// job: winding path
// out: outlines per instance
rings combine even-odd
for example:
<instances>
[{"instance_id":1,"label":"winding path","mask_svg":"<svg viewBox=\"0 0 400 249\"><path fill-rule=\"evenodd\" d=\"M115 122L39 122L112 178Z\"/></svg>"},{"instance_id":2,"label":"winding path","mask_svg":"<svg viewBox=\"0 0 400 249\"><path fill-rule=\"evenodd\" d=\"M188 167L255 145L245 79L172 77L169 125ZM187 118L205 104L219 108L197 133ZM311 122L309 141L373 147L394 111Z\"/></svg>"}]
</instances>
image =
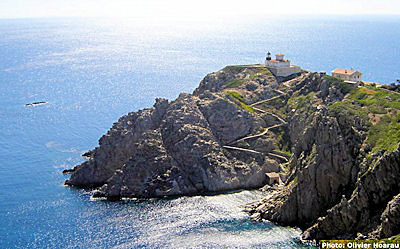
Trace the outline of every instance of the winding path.
<instances>
[{"instance_id":1,"label":"winding path","mask_svg":"<svg viewBox=\"0 0 400 249\"><path fill-rule=\"evenodd\" d=\"M278 95L269 99L259 101L255 103L249 105L252 107L266 102L267 102L271 101L275 99L277 99L284 95L285 94L282 94Z\"/></svg>"},{"instance_id":2,"label":"winding path","mask_svg":"<svg viewBox=\"0 0 400 249\"><path fill-rule=\"evenodd\" d=\"M263 153L254 150L241 148L239 147L227 146L223 146L223 148L229 149L242 151L247 152L258 154L262 154Z\"/></svg>"},{"instance_id":3,"label":"winding path","mask_svg":"<svg viewBox=\"0 0 400 249\"><path fill-rule=\"evenodd\" d=\"M266 111L263 112L270 115L271 115L279 120L281 123L286 124L288 123L284 120L284 119L277 115L273 113Z\"/></svg>"},{"instance_id":4,"label":"winding path","mask_svg":"<svg viewBox=\"0 0 400 249\"><path fill-rule=\"evenodd\" d=\"M287 94L278 89L274 89L272 90L280 94L281 95L285 95Z\"/></svg>"},{"instance_id":5,"label":"winding path","mask_svg":"<svg viewBox=\"0 0 400 249\"><path fill-rule=\"evenodd\" d=\"M266 154L269 156L275 157L281 159L286 162L288 162L288 159L286 157L279 155L278 155L270 152Z\"/></svg>"},{"instance_id":6,"label":"winding path","mask_svg":"<svg viewBox=\"0 0 400 249\"><path fill-rule=\"evenodd\" d=\"M232 143L236 143L244 141L249 139L256 138L260 137L266 134L271 129L285 125L284 123L275 125L272 126L267 128L266 127L264 131L258 134L245 137L237 140Z\"/></svg>"},{"instance_id":7,"label":"winding path","mask_svg":"<svg viewBox=\"0 0 400 249\"><path fill-rule=\"evenodd\" d=\"M253 109L262 113L267 113L267 111L254 107L253 108Z\"/></svg>"},{"instance_id":8,"label":"winding path","mask_svg":"<svg viewBox=\"0 0 400 249\"><path fill-rule=\"evenodd\" d=\"M259 101L250 105L253 109L259 112L264 113L271 115L280 121L281 123L266 128L261 132L255 135L252 135L241 138L229 143L228 145L222 146L222 147L227 149L240 151L252 153L257 154L262 154L262 153L251 149L247 149L233 146L230 146L230 145L247 140L261 137L268 133L269 130L282 126L287 125L287 123L284 119L279 116L275 114L259 108L255 107L256 106L281 97L286 95L286 93L276 89L272 90L280 94L269 99ZM288 158L284 157L284 156L273 153L274 151L267 153L268 156L277 158L282 160L286 162L288 162Z\"/></svg>"}]
</instances>

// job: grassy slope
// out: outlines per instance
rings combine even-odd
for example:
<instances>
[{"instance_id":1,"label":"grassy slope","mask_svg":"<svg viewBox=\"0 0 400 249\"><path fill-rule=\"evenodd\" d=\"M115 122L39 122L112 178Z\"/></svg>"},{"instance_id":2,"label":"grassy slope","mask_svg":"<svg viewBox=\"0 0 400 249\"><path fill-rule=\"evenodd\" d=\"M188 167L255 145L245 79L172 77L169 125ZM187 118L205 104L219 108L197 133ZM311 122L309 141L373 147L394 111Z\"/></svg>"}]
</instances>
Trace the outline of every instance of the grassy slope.
<instances>
[{"instance_id":1,"label":"grassy slope","mask_svg":"<svg viewBox=\"0 0 400 249\"><path fill-rule=\"evenodd\" d=\"M333 77L326 76L330 83L346 95L344 100L336 102L328 107L332 112L338 112L345 113L352 116L357 116L362 118L370 125L366 142L371 148L371 154L381 151L386 151L390 152L396 149L400 139L400 94L392 92L372 86L366 86L357 88ZM245 82L256 79L258 75L271 75L270 71L264 68L254 68L243 65L241 66L228 66L223 70L228 70L234 73L239 73L246 69L250 75L246 78L236 77L229 81L225 82L225 89L231 89L224 93L239 106L248 112L253 113L254 109L245 103L244 98L240 92L236 88L240 87ZM301 95L295 92L289 99L286 105L282 105L282 101L277 102L273 101L266 104L263 108L281 116L285 118L288 113L291 109L297 109L301 111L308 111L312 105L321 104L321 100L317 97L315 92L308 93L307 95ZM285 143L277 141L281 150L289 152L289 148L285 148ZM284 135L280 134L279 138L284 139Z\"/></svg>"},{"instance_id":2,"label":"grassy slope","mask_svg":"<svg viewBox=\"0 0 400 249\"><path fill-rule=\"evenodd\" d=\"M368 121L370 125L367 141L365 142L371 146L372 150L371 152L374 153L381 151L394 151L400 141L400 94L391 92L371 86L363 86L365 87L353 88L348 91L348 96L342 101L335 103L329 107L333 111L346 113L350 115L356 115Z\"/></svg>"},{"instance_id":3,"label":"grassy slope","mask_svg":"<svg viewBox=\"0 0 400 249\"><path fill-rule=\"evenodd\" d=\"M251 106L247 105L244 101L244 98L239 92L235 91L227 91L226 94L228 96L230 96L233 101L243 109L249 112L249 113L253 113L254 111L254 110Z\"/></svg>"}]
</instances>

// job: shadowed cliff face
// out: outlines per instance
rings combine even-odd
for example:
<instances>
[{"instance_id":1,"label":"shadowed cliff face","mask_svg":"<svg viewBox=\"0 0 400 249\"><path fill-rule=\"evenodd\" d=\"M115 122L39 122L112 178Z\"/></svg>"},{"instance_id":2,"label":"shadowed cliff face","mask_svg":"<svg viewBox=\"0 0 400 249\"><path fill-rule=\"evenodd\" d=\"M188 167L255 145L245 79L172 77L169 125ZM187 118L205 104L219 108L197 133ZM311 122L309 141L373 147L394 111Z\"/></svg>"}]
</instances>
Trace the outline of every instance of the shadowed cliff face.
<instances>
[{"instance_id":1,"label":"shadowed cliff face","mask_svg":"<svg viewBox=\"0 0 400 249\"><path fill-rule=\"evenodd\" d=\"M130 197L157 197L201 194L245 188L258 188L266 184L265 172L278 172L285 183L271 192L260 202L249 205L246 209L255 219L266 219L281 224L298 226L305 230L304 238L315 239L368 237L373 238L389 237L400 233L399 194L400 159L398 145L400 141L400 94L370 86L357 86L319 73L305 72L287 79L277 79L263 66L229 66L204 78L193 94L182 94L172 102L158 98L153 107L123 116L113 126L99 141L99 146L87 153L89 160L74 168L70 179L66 180L67 185L86 188L95 187L95 195L111 198Z\"/></svg>"},{"instance_id":2,"label":"shadowed cliff face","mask_svg":"<svg viewBox=\"0 0 400 249\"><path fill-rule=\"evenodd\" d=\"M400 208L398 195L400 187L400 183L398 180L400 176L400 147L395 151L385 155L379 159L371 170L359 178L355 189L349 200L343 198L339 203L329 210L325 216L319 220L311 227L305 231L304 238L314 238L319 239L340 236L353 237L357 236L360 238L368 237L373 238L386 238L399 234L400 222L399 210Z\"/></svg>"},{"instance_id":3,"label":"shadowed cliff face","mask_svg":"<svg viewBox=\"0 0 400 249\"><path fill-rule=\"evenodd\" d=\"M289 137L293 154L288 166L288 180L285 185L258 203L249 205L246 210L256 219L262 218L286 225L296 225L306 230L302 236L306 239L359 238L386 238L400 233L399 228L400 221L398 213L399 201L395 197L400 191L399 179L400 161L398 145L400 141L399 126L399 95L367 86L351 86L330 77L319 78L315 75L290 86L293 91L285 107L289 124Z\"/></svg>"}]
</instances>

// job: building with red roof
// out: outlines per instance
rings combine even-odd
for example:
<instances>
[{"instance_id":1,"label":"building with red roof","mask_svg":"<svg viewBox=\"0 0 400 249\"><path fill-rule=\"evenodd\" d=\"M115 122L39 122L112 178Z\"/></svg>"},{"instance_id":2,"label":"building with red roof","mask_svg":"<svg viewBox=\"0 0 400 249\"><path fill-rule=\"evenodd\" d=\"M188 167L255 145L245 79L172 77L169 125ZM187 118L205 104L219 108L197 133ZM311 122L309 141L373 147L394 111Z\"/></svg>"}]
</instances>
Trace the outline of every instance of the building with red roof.
<instances>
[{"instance_id":1,"label":"building with red roof","mask_svg":"<svg viewBox=\"0 0 400 249\"><path fill-rule=\"evenodd\" d=\"M276 54L276 59L274 60L271 59L271 55L269 51L265 62L265 66L276 76L285 77L292 76L290 75L301 73L301 70L302 71L300 67L291 65L289 60L284 59L284 54Z\"/></svg>"},{"instance_id":2,"label":"building with red roof","mask_svg":"<svg viewBox=\"0 0 400 249\"><path fill-rule=\"evenodd\" d=\"M362 73L356 70L348 69L343 69L339 68L332 71L332 76L347 81L357 82L361 81L361 79Z\"/></svg>"}]
</instances>

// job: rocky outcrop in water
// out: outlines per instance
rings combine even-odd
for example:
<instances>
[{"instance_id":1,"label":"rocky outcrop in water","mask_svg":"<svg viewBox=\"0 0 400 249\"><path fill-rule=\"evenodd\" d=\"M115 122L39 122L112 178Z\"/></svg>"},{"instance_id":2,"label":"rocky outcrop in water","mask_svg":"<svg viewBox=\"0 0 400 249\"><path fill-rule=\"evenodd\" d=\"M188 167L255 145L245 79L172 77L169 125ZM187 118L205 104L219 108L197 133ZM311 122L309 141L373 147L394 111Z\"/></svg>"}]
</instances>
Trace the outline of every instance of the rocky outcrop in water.
<instances>
[{"instance_id":1,"label":"rocky outcrop in water","mask_svg":"<svg viewBox=\"0 0 400 249\"><path fill-rule=\"evenodd\" d=\"M93 187L97 189L95 196L103 196L111 198L128 197L159 197L175 195L189 195L247 188L255 188L263 186L266 182L265 173L276 169L277 161L268 158L262 153L249 155L245 152L225 150L223 146L235 140L256 132L267 123L261 118L253 115L233 102L223 93L218 91L214 92L198 88L193 95L187 94L181 94L176 100L169 102L164 99L157 99L154 107L121 117L106 134L99 141L99 147L84 155L90 159L74 169L70 179L66 180L67 185L86 188ZM202 84L207 85L214 84L218 89L218 84L224 87L224 81L215 81L219 74L229 75L229 69L206 77ZM257 91L276 85L276 81L272 81L270 86L265 82L271 78L269 74L267 79L258 84ZM243 72L241 77L245 77L250 73ZM238 77L232 71L231 78ZM271 95L270 90L265 92ZM271 144L271 150L275 147Z\"/></svg>"},{"instance_id":2,"label":"rocky outcrop in water","mask_svg":"<svg viewBox=\"0 0 400 249\"><path fill-rule=\"evenodd\" d=\"M400 176L400 117L400 94L370 86L360 86L344 82L321 73L304 72L300 75L278 80L265 68L259 65L247 66L231 66L206 76L192 94L181 94L174 102L158 98L153 107L123 116L113 126L99 141L99 146L84 155L89 159L66 173L73 172L66 184L71 186L96 189L94 195L115 199L123 197L162 197L166 196L204 194L237 189L262 187L266 182L265 172L278 172L284 184L271 190L262 201L249 205L246 209L254 219L265 219L280 224L297 226L304 229L304 239L357 238L386 238L400 234L400 186L398 180Z\"/></svg>"}]
</instances>

